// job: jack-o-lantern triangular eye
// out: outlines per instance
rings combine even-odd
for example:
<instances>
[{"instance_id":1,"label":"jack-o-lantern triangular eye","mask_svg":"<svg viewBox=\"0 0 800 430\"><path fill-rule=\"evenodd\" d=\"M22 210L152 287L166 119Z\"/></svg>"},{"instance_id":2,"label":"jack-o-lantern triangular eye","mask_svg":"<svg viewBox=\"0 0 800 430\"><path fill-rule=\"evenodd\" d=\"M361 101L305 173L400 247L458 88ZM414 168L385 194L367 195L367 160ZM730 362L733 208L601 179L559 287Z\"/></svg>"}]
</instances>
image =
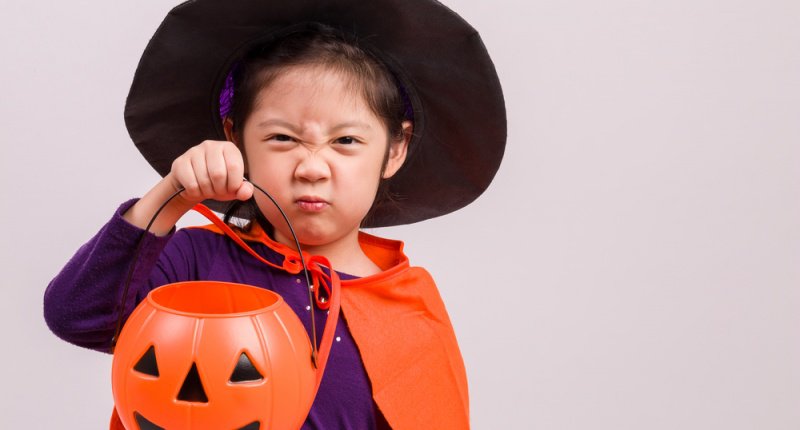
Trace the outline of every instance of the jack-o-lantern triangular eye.
<instances>
[{"instance_id":1,"label":"jack-o-lantern triangular eye","mask_svg":"<svg viewBox=\"0 0 800 430\"><path fill-rule=\"evenodd\" d=\"M143 354L134 367L134 370L144 374L152 376L159 377L159 372L156 357L155 350L152 344L147 351Z\"/></svg>"},{"instance_id":2,"label":"jack-o-lantern triangular eye","mask_svg":"<svg viewBox=\"0 0 800 430\"><path fill-rule=\"evenodd\" d=\"M251 423L237 430L259 430L261 429L260 424L258 421L255 421Z\"/></svg>"},{"instance_id":3,"label":"jack-o-lantern triangular eye","mask_svg":"<svg viewBox=\"0 0 800 430\"><path fill-rule=\"evenodd\" d=\"M245 352L242 352L230 378L230 382L236 383L243 382L253 382L262 380L263 376L256 368L249 357Z\"/></svg>"}]
</instances>

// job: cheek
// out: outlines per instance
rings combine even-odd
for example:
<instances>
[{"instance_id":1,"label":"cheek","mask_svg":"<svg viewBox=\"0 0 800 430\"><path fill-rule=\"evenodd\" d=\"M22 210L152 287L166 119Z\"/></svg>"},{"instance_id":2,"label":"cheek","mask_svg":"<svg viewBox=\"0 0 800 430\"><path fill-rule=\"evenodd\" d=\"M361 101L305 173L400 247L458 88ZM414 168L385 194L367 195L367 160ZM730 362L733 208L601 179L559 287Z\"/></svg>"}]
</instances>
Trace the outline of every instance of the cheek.
<instances>
[{"instance_id":1,"label":"cheek","mask_svg":"<svg viewBox=\"0 0 800 430\"><path fill-rule=\"evenodd\" d=\"M338 181L341 188L351 189L360 191L359 195L369 194L370 197L374 197L374 194L378 187L380 180L383 160L382 155L378 156L370 156L372 157L354 158L338 164L334 173L337 175Z\"/></svg>"},{"instance_id":2,"label":"cheek","mask_svg":"<svg viewBox=\"0 0 800 430\"><path fill-rule=\"evenodd\" d=\"M257 154L247 158L247 165L248 177L259 185L263 187L270 187L270 184L279 181L285 181L290 178L292 174L290 163L285 160L281 161L280 156L275 154L268 155L266 154ZM269 188L266 189L271 192Z\"/></svg>"}]
</instances>

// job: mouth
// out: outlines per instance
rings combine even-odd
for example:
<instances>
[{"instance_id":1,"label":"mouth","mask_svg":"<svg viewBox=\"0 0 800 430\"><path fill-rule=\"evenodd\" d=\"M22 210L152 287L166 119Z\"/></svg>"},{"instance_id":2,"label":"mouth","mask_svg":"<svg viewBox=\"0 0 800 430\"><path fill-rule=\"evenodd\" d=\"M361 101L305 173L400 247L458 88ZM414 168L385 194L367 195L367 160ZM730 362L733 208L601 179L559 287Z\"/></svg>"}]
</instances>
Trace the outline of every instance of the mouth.
<instances>
[{"instance_id":1,"label":"mouth","mask_svg":"<svg viewBox=\"0 0 800 430\"><path fill-rule=\"evenodd\" d=\"M148 420L140 414L138 412L134 412L134 416L137 424L141 430L165 430L164 428L157 425ZM245 426L236 430L261 430L260 421L253 421L253 422Z\"/></svg>"},{"instance_id":2,"label":"mouth","mask_svg":"<svg viewBox=\"0 0 800 430\"><path fill-rule=\"evenodd\" d=\"M303 196L295 200L295 204L303 211L308 212L319 212L325 209L325 208L331 204L324 199L320 197L316 196Z\"/></svg>"}]
</instances>

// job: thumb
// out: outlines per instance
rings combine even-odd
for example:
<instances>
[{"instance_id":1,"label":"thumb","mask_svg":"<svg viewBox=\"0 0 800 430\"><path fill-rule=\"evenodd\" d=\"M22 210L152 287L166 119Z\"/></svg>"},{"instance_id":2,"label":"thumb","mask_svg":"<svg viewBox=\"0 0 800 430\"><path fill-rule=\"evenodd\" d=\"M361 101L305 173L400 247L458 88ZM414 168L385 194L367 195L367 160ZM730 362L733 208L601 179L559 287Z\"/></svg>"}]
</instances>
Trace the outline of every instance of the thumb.
<instances>
[{"instance_id":1,"label":"thumb","mask_svg":"<svg viewBox=\"0 0 800 430\"><path fill-rule=\"evenodd\" d=\"M253 195L254 189L253 185L248 181L243 181L241 185L238 189L236 193L236 199L243 201L250 199Z\"/></svg>"}]
</instances>

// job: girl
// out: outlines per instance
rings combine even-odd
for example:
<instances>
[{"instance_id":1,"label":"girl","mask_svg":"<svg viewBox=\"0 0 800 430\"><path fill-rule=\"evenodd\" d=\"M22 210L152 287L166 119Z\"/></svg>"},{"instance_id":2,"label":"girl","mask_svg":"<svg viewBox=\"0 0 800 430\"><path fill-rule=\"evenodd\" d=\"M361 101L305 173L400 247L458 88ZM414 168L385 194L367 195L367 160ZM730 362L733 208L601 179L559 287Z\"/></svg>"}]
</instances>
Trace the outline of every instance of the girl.
<instances>
[{"instance_id":1,"label":"girl","mask_svg":"<svg viewBox=\"0 0 800 430\"><path fill-rule=\"evenodd\" d=\"M354 1L268 3L202 0L177 6L163 22L140 62L126 107L126 123L136 145L164 178L141 198L124 203L108 223L78 252L50 284L45 294L45 319L59 337L82 346L108 352L114 332L122 284L144 227L161 204L178 189L186 189L166 206L141 244L125 315L155 287L172 282L201 279L244 283L272 289L282 296L309 329L311 311L323 322L325 311L307 306L307 291L296 272L267 269L214 226L173 231L176 220L202 200L226 213L226 220L244 219L236 232L262 257L280 266L296 255L293 239L276 209L243 178L265 187L285 210L305 252L326 257L342 279L342 312L328 366L304 428L353 429L467 428L469 424L466 375L453 330L434 283L423 269L410 267L401 243L364 234L358 228L414 222L453 211L471 202L487 187L499 164L505 140L505 113L496 74L479 38L464 20L434 1L374 1L367 5ZM136 418L140 428L161 428L145 416Z\"/></svg>"}]
</instances>

